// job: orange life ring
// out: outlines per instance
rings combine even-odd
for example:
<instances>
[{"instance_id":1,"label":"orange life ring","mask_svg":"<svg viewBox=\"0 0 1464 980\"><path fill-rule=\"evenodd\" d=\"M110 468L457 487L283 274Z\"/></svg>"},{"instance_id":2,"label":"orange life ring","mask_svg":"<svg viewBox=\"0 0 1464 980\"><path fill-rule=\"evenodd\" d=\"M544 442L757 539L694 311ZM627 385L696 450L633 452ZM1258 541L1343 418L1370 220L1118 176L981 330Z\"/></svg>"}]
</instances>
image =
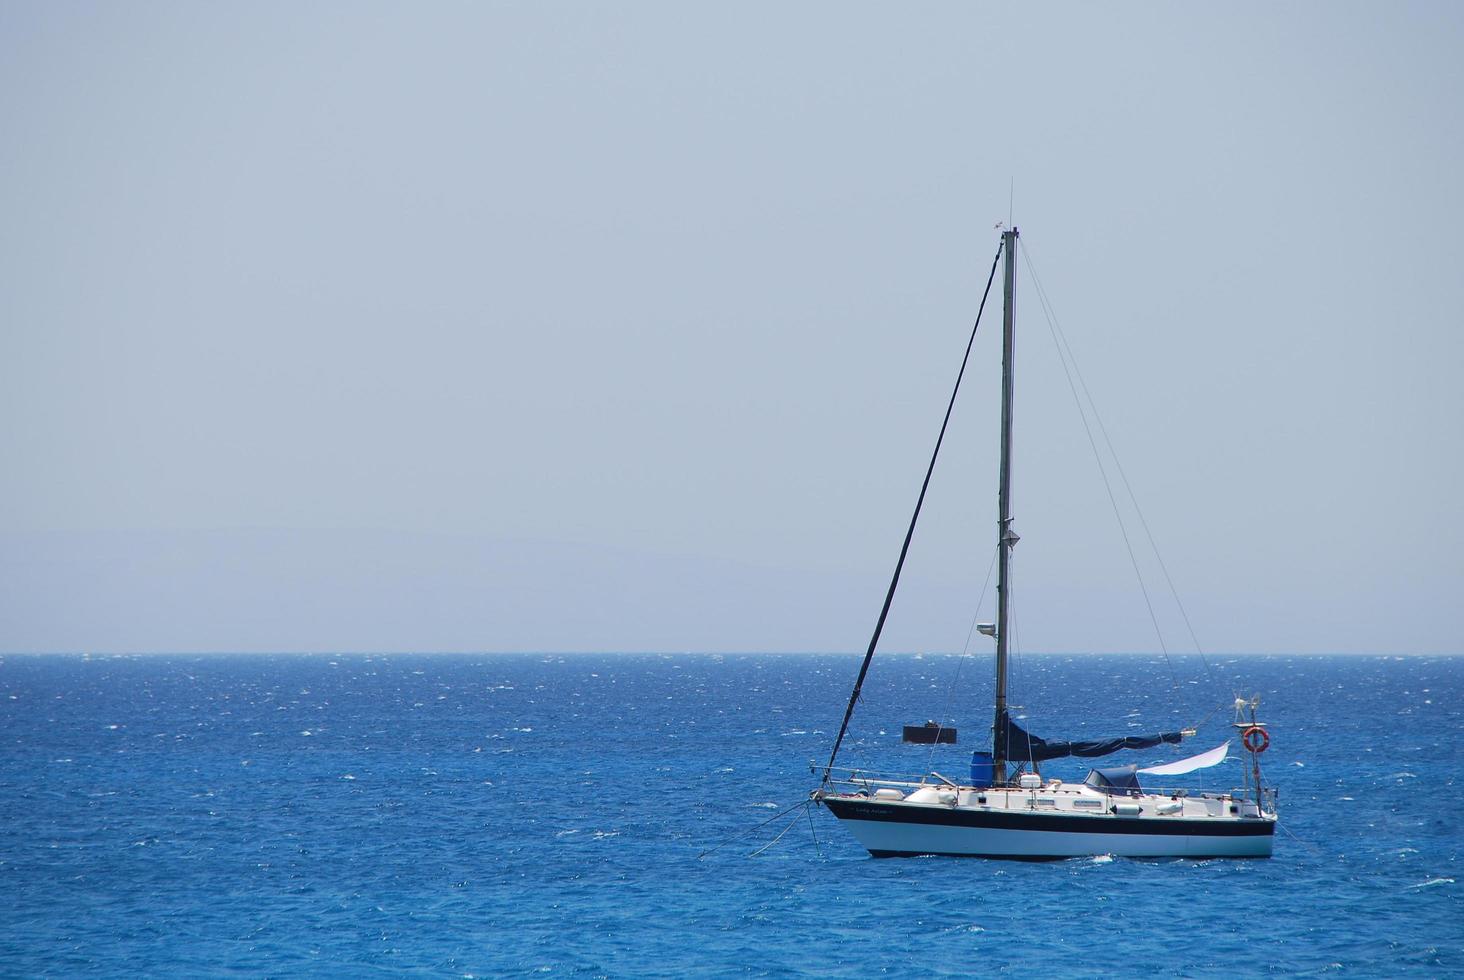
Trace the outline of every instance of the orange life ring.
<instances>
[{"instance_id":1,"label":"orange life ring","mask_svg":"<svg viewBox=\"0 0 1464 980\"><path fill-rule=\"evenodd\" d=\"M1245 729L1242 735L1242 743L1247 750L1257 754L1264 752L1268 747L1270 742L1269 735L1262 727L1252 726Z\"/></svg>"}]
</instances>

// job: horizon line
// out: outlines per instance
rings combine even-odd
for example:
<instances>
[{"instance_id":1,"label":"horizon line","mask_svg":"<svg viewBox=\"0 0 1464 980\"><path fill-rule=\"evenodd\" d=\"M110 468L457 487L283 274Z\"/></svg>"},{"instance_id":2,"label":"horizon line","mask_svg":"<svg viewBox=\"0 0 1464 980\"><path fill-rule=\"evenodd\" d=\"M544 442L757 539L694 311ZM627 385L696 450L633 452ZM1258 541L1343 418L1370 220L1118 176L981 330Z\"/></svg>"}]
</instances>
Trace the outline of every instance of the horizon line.
<instances>
[{"instance_id":1,"label":"horizon line","mask_svg":"<svg viewBox=\"0 0 1464 980\"><path fill-rule=\"evenodd\" d=\"M18 650L0 651L0 658L11 656L104 657L280 656L319 657L344 656L559 656L571 657L594 656L755 656L800 657L815 656L862 657L863 652L855 650L635 650L352 650L214 650ZM1100 656L1214 658L1270 656L1307 657L1464 657L1464 651L1270 651L1261 650L1208 652L1118 651L1050 651L1025 651L1019 656ZM878 655L889 657L978 657L995 655L962 653L954 651L902 651L885 651Z\"/></svg>"}]
</instances>

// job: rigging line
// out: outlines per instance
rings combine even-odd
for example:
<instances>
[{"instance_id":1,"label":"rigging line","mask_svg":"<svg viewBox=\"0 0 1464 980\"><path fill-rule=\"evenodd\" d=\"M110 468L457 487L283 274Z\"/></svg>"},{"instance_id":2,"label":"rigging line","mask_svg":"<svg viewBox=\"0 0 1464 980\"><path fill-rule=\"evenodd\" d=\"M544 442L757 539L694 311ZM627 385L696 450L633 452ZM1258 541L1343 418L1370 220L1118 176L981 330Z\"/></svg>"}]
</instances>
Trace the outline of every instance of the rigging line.
<instances>
[{"instance_id":1,"label":"rigging line","mask_svg":"<svg viewBox=\"0 0 1464 980\"><path fill-rule=\"evenodd\" d=\"M942 724L948 719L954 722L954 718L950 714L950 708L961 673L968 654L971 640L980 617L980 613L999 551L994 551L976 606L962 652L958 658L956 672L948 689L946 701L938 718ZM933 764L937 743L932 743L927 762L927 769Z\"/></svg>"},{"instance_id":2,"label":"rigging line","mask_svg":"<svg viewBox=\"0 0 1464 980\"><path fill-rule=\"evenodd\" d=\"M1201 658L1207 680L1214 682L1214 677L1205 653L1160 551L1117 453L1076 359L1072 353L1071 346L1053 309L1052 316L1055 330L1067 352L1080 386L1092 409L1094 417L1137 515L1196 650ZM1046 300L1046 292L1039 279L1027 245L1021 242L1022 253L1040 297Z\"/></svg>"},{"instance_id":3,"label":"rigging line","mask_svg":"<svg viewBox=\"0 0 1464 980\"><path fill-rule=\"evenodd\" d=\"M1019 625L1016 612L1015 593L1014 555L1009 550L1008 555L1009 566L1007 599L1009 626L1011 634L1011 642L1009 646L1008 685L1009 702L1012 690L1021 690L1017 677L1023 673ZM1009 703L1008 708L1013 706Z\"/></svg>"},{"instance_id":4,"label":"rigging line","mask_svg":"<svg viewBox=\"0 0 1464 980\"><path fill-rule=\"evenodd\" d=\"M1213 709L1197 724L1190 726L1192 730L1197 732L1212 718L1221 710L1228 706L1223 702Z\"/></svg>"},{"instance_id":5,"label":"rigging line","mask_svg":"<svg viewBox=\"0 0 1464 980\"><path fill-rule=\"evenodd\" d=\"M1021 644L1019 620L1016 609L1013 577L1009 574L1008 587L1008 596L1009 618L1012 634L1013 655L1016 667L1024 668L1023 648ZM1037 762L1032 756L1033 751L1030 736L1027 740L1028 750L1028 761L1033 771L1037 771ZM1015 686L1015 679L1017 671L1013 670L1010 677L1010 686ZM1010 710L1008 714L1010 721Z\"/></svg>"},{"instance_id":6,"label":"rigging line","mask_svg":"<svg viewBox=\"0 0 1464 980\"><path fill-rule=\"evenodd\" d=\"M1000 244L993 261L985 289L934 449L885 599L841 723L824 775L824 782L829 781L829 773L833 766L845 735L891 606L916 525L967 365L976 334L991 288L1002 249Z\"/></svg>"},{"instance_id":7,"label":"rigging line","mask_svg":"<svg viewBox=\"0 0 1464 980\"><path fill-rule=\"evenodd\" d=\"M1167 650L1153 605L1111 485L1079 394L1061 344L1058 340L1051 312L1048 307L1043 290L1039 286L1037 292L1058 356L1080 415L1080 419L1091 448L1134 570L1165 661L1171 675L1173 685L1179 691L1180 686ZM1031 264L1029 259L1028 269L1031 273ZM1033 274L1033 282L1038 282Z\"/></svg>"},{"instance_id":8,"label":"rigging line","mask_svg":"<svg viewBox=\"0 0 1464 980\"><path fill-rule=\"evenodd\" d=\"M1279 827L1295 841L1310 849L1316 854L1320 856L1327 856L1323 851L1294 834L1289 828L1278 819L1275 824Z\"/></svg>"}]
</instances>

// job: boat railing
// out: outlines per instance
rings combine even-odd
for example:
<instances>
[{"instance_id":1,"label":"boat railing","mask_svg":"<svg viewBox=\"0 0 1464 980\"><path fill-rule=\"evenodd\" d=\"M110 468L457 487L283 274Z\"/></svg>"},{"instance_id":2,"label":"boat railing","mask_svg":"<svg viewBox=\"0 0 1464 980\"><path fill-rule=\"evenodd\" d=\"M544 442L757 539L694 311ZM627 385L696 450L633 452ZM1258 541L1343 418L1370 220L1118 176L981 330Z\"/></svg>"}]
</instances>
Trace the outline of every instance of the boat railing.
<instances>
[{"instance_id":1,"label":"boat railing","mask_svg":"<svg viewBox=\"0 0 1464 980\"><path fill-rule=\"evenodd\" d=\"M905 787L916 788L924 786L948 786L952 788L962 788L960 783L938 773L907 773L851 768L845 769L822 767L814 767L815 774L823 772L827 782L834 785L853 786L868 792L882 787L897 788Z\"/></svg>"},{"instance_id":2,"label":"boat railing","mask_svg":"<svg viewBox=\"0 0 1464 980\"><path fill-rule=\"evenodd\" d=\"M903 773L868 769L813 767L814 774L825 773L830 786L841 787L868 795L881 788L912 789L934 786L942 786L954 789L972 789L971 784L959 782L938 772L916 773ZM1152 786L1145 785L1137 793L1124 788L1113 788L1108 795L1120 796L1141 795L1199 799L1226 799L1236 801L1254 800L1254 792L1246 787L1236 787L1228 789L1194 787ZM1276 792L1273 787L1262 789L1260 804L1262 812L1275 813ZM1003 787L1010 791L1021 791L1015 786ZM1099 787L1089 787L1103 792Z\"/></svg>"}]
</instances>

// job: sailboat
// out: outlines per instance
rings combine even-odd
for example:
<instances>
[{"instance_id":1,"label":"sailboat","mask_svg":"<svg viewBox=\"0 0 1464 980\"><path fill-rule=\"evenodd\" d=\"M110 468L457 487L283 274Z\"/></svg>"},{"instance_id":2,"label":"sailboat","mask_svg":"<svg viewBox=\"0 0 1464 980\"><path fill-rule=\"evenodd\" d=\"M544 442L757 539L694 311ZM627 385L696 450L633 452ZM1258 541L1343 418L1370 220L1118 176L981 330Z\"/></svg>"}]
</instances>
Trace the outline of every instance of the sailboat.
<instances>
[{"instance_id":1,"label":"sailboat","mask_svg":"<svg viewBox=\"0 0 1464 980\"><path fill-rule=\"evenodd\" d=\"M1142 750L1179 742L1196 734L1193 729L1105 739L1052 742L1028 732L1011 716L1007 696L1010 613L1010 553L1018 538L1012 527L1011 465L1017 228L1003 230L976 322L978 328L999 262L1004 257L1003 365L997 543L997 622L979 626L980 632L996 640L992 749L973 753L969 781L960 782L938 773L904 776L834 767L888 613L951 413L949 406L894 575L819 786L810 794L813 802L826 807L874 857L938 855L1020 859L1053 859L1089 855L1139 857L1258 858L1271 856L1277 818L1274 789L1263 785L1259 759L1271 741L1267 726L1257 719L1258 699L1236 699L1234 724L1249 760L1241 787L1212 792L1144 786L1155 778L1181 775L1217 765L1228 757L1230 743L1186 759L1141 769L1134 765L1092 769L1081 783L1043 776L1042 763L1065 757L1098 758L1123 750ZM969 342L951 401L953 407L972 347Z\"/></svg>"}]
</instances>

